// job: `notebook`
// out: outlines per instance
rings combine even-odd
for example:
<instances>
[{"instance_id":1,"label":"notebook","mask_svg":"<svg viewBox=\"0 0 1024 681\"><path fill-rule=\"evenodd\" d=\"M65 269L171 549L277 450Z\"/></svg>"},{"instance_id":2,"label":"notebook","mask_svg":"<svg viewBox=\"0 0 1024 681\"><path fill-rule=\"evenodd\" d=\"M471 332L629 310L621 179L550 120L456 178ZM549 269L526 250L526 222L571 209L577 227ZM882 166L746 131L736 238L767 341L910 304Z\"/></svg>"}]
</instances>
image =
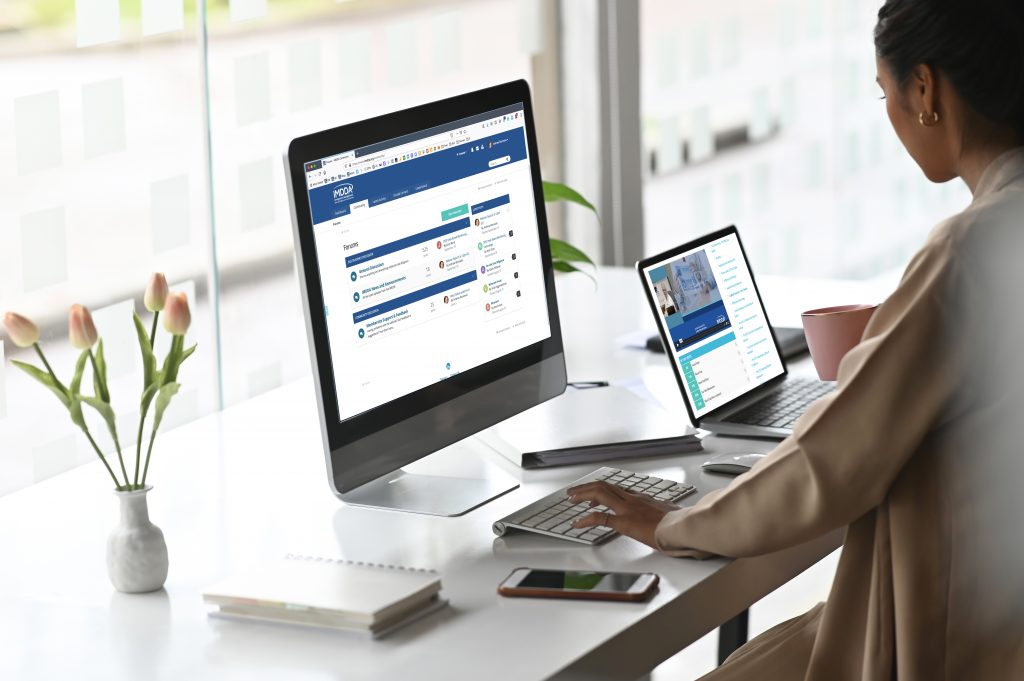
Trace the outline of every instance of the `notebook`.
<instances>
[{"instance_id":1,"label":"notebook","mask_svg":"<svg viewBox=\"0 0 1024 681\"><path fill-rule=\"evenodd\" d=\"M203 601L212 608L208 614L215 617L266 621L365 632L378 637L442 607L448 602L440 597L441 582L438 574L428 570L289 554L281 560L246 570L206 589L203 594Z\"/></svg>"}]
</instances>

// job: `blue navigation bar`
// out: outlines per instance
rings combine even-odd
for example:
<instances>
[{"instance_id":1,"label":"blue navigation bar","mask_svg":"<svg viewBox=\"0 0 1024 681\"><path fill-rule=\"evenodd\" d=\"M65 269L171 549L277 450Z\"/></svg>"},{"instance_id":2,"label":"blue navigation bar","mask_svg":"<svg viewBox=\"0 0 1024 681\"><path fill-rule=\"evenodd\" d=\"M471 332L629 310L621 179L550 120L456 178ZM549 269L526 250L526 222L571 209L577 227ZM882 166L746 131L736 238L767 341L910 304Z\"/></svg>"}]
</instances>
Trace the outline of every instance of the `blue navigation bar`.
<instances>
[{"instance_id":1,"label":"blue navigation bar","mask_svg":"<svg viewBox=\"0 0 1024 681\"><path fill-rule=\"evenodd\" d=\"M708 353L718 348L736 340L735 332L731 332L679 357L679 363L684 364L689 363L703 355Z\"/></svg>"},{"instance_id":2,"label":"blue navigation bar","mask_svg":"<svg viewBox=\"0 0 1024 681\"><path fill-rule=\"evenodd\" d=\"M471 283L477 279L477 272L475 269L469 272L393 299L383 303L357 312L353 314L353 321L357 324L364 321L437 294Z\"/></svg>"},{"instance_id":3,"label":"blue navigation bar","mask_svg":"<svg viewBox=\"0 0 1024 681\"><path fill-rule=\"evenodd\" d=\"M380 169L317 187L308 192L313 225L351 214L351 205L367 201L367 206L374 206L446 184L526 159L527 152L524 128L516 128L464 144L386 166ZM492 167L492 162L501 163Z\"/></svg>"},{"instance_id":4,"label":"blue navigation bar","mask_svg":"<svg viewBox=\"0 0 1024 681\"><path fill-rule=\"evenodd\" d=\"M468 228L470 224L469 218L463 218L423 232L388 243L354 255L346 257L345 261L346 269L354 266L416 245L425 242L432 241L448 234Z\"/></svg>"},{"instance_id":5,"label":"blue navigation bar","mask_svg":"<svg viewBox=\"0 0 1024 681\"><path fill-rule=\"evenodd\" d=\"M507 194L472 206L471 211L474 214L490 210L509 203L511 198Z\"/></svg>"}]
</instances>

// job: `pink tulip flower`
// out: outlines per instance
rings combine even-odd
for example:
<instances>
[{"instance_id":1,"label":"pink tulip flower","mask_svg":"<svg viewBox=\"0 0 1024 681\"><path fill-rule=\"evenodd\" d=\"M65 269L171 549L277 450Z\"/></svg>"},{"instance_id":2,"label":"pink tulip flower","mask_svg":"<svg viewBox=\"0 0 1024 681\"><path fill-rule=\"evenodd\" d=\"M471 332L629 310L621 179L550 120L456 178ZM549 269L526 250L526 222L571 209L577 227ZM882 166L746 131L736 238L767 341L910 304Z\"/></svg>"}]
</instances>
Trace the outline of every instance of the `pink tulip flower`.
<instances>
[{"instance_id":1,"label":"pink tulip flower","mask_svg":"<svg viewBox=\"0 0 1024 681\"><path fill-rule=\"evenodd\" d=\"M98 341L98 334L89 310L84 306L76 304L69 309L69 338L72 346L80 350L91 348Z\"/></svg>"},{"instance_id":2,"label":"pink tulip flower","mask_svg":"<svg viewBox=\"0 0 1024 681\"><path fill-rule=\"evenodd\" d=\"M39 340L40 334L38 327L29 319L21 315L11 312L6 312L4 318L4 324L11 340L16 346L24 348L30 347Z\"/></svg>"},{"instance_id":3,"label":"pink tulip flower","mask_svg":"<svg viewBox=\"0 0 1024 681\"><path fill-rule=\"evenodd\" d=\"M153 273L151 277L144 295L144 305L147 310L151 312L157 312L163 310L168 296L168 283L163 273Z\"/></svg>"},{"instance_id":4,"label":"pink tulip flower","mask_svg":"<svg viewBox=\"0 0 1024 681\"><path fill-rule=\"evenodd\" d=\"M191 322L191 316L186 294L183 292L175 292L167 295L164 319L164 326L167 331L174 335L184 335L187 331Z\"/></svg>"}]
</instances>

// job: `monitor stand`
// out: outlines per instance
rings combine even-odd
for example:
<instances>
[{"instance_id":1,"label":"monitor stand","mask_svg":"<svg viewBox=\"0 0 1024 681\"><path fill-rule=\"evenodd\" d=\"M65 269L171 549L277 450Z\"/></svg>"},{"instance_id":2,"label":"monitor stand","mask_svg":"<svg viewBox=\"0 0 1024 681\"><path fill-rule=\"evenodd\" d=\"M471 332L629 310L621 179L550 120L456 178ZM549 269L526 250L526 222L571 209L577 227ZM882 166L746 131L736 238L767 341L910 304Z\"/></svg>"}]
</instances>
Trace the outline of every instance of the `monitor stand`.
<instances>
[{"instance_id":1,"label":"monitor stand","mask_svg":"<svg viewBox=\"0 0 1024 681\"><path fill-rule=\"evenodd\" d=\"M462 515L518 487L518 482L481 459L485 453L493 454L493 450L474 436L412 464L409 468L422 469L427 462L431 474L402 469L372 481L340 496L341 500L349 505L450 517ZM432 473L453 470L454 475L438 475ZM460 477L471 472L475 477Z\"/></svg>"}]
</instances>

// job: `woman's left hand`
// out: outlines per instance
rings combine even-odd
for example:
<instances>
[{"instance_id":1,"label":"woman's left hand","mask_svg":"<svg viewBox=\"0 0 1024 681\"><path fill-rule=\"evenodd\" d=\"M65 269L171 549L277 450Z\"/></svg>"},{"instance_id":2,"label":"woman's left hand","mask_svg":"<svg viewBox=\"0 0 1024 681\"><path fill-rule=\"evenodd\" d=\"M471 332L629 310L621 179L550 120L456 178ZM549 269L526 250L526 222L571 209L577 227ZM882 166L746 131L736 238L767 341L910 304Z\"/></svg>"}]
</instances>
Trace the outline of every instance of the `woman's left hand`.
<instances>
[{"instance_id":1,"label":"woman's left hand","mask_svg":"<svg viewBox=\"0 0 1024 681\"><path fill-rule=\"evenodd\" d=\"M597 511L586 514L573 524L578 528L596 526L605 526L657 549L655 530L662 518L668 513L680 509L674 504L656 500L644 494L629 492L604 481L598 481L567 489L570 500L575 504L586 501L593 505L603 505L612 512Z\"/></svg>"}]
</instances>

